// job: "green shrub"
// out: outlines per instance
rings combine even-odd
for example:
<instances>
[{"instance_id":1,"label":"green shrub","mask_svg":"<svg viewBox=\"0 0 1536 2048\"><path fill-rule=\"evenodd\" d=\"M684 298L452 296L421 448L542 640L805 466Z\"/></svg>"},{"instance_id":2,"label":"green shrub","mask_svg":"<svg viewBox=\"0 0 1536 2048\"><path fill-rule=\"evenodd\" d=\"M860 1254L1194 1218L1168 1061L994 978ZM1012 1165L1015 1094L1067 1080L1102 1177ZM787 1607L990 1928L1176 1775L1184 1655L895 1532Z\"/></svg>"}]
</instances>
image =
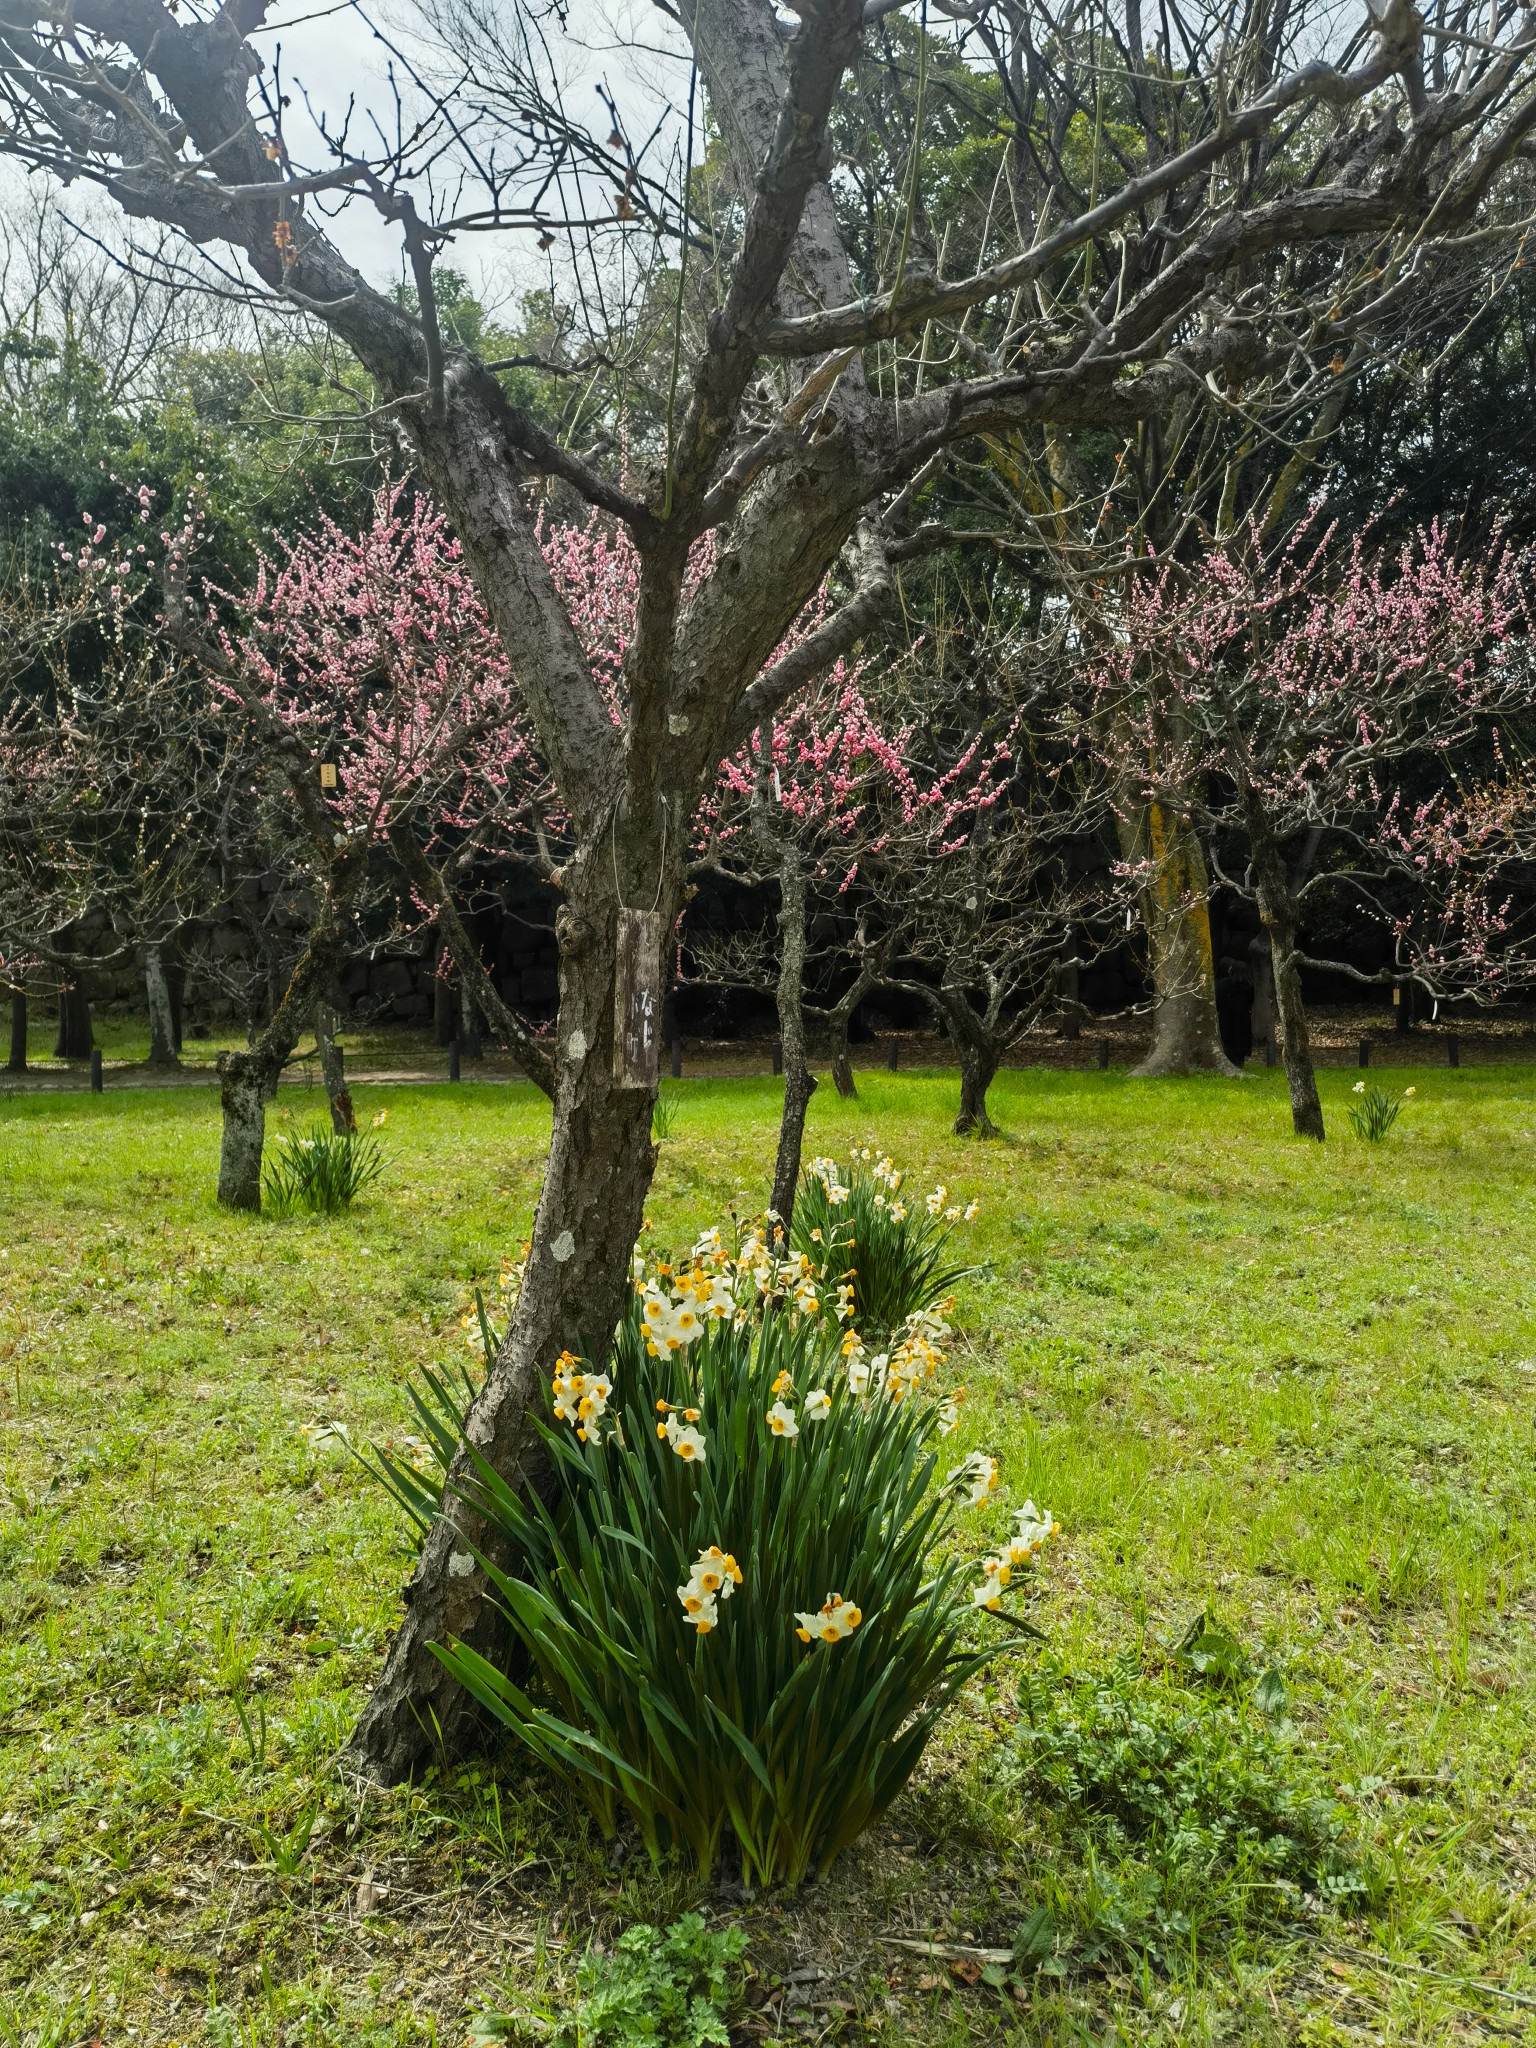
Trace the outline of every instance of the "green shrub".
<instances>
[{"instance_id":1,"label":"green shrub","mask_svg":"<svg viewBox=\"0 0 1536 2048\"><path fill-rule=\"evenodd\" d=\"M910 1206L903 1191L905 1177L885 1158L865 1148L851 1154L845 1180L836 1160L817 1157L803 1171L791 1226L791 1248L806 1257L828 1286L845 1288L857 1328L873 1342L891 1336L915 1314L936 1308L975 1267L949 1261L955 1223L973 1219L977 1205L950 1203L943 1185Z\"/></svg>"},{"instance_id":2,"label":"green shrub","mask_svg":"<svg viewBox=\"0 0 1536 2048\"><path fill-rule=\"evenodd\" d=\"M334 1215L349 1207L359 1194L382 1172L383 1160L380 1144L371 1134L339 1133L318 1126L308 1134L281 1133L276 1141L274 1156L267 1161L263 1175L263 1206L273 1215L286 1216L301 1210L317 1214Z\"/></svg>"},{"instance_id":3,"label":"green shrub","mask_svg":"<svg viewBox=\"0 0 1536 2048\"><path fill-rule=\"evenodd\" d=\"M1402 1098L1391 1097L1377 1084L1367 1085L1364 1081L1355 1083L1353 1091L1358 1100L1347 1104L1349 1118L1356 1136L1369 1142L1381 1142L1398 1118L1405 1100L1411 1099L1417 1091L1412 1087L1406 1089Z\"/></svg>"},{"instance_id":4,"label":"green shrub","mask_svg":"<svg viewBox=\"0 0 1536 2048\"><path fill-rule=\"evenodd\" d=\"M576 2002L563 2014L537 2007L480 2016L471 2030L471 2048L490 2048L490 2044L535 2039L562 2048L728 2048L729 2023L741 2004L744 1937L738 1929L709 1930L700 1914L691 1913L664 1931L645 1924L626 1931L610 1954L591 1948L576 1967Z\"/></svg>"},{"instance_id":5,"label":"green shrub","mask_svg":"<svg viewBox=\"0 0 1536 2048\"><path fill-rule=\"evenodd\" d=\"M1292 1917L1311 1899L1340 1901L1366 1891L1366 1880L1347 1850L1344 1811L1312 1784L1293 1736L1272 1724L1277 1685L1272 1673L1259 1682L1259 1698L1271 1712L1261 1715L1231 1699L1149 1678L1127 1662L1101 1677L1076 1678L1048 1666L1021 1685L1017 1760L1023 1787L1044 1820L1060 1829L1072 1854L1049 1857L1044 1910L1053 1925L1047 1942L1038 1919L1031 1929L1035 1958L1067 1952L1086 1965L1110 1953L1145 1955L1164 1967L1214 1946L1241 1925Z\"/></svg>"}]
</instances>

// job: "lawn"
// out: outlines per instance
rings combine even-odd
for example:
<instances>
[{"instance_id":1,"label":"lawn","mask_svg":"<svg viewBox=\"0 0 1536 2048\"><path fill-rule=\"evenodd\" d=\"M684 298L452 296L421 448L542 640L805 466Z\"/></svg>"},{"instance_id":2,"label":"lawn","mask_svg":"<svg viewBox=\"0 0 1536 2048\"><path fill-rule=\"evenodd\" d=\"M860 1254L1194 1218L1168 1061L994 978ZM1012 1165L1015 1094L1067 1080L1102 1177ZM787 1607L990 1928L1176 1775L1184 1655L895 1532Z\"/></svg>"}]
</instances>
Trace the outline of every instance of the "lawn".
<instances>
[{"instance_id":1,"label":"lawn","mask_svg":"<svg viewBox=\"0 0 1536 2048\"><path fill-rule=\"evenodd\" d=\"M999 1454L1010 1507L1032 1493L1065 1527L1028 1601L1045 1643L1012 1635L886 1821L800 1896L754 1898L602 1845L562 1791L507 1754L371 1798L348 1789L333 1759L378 1662L411 1558L396 1516L324 1424L364 1441L409 1427L405 1383L425 1363L464 1356L460 1311L530 1224L548 1113L527 1085L359 1089L361 1113L388 1106L386 1177L341 1221L251 1221L215 1209L216 1105L206 1091L5 1098L0 1121L0 2044L460 2042L480 2006L562 1986L585 1944L697 1903L750 1937L752 2033L895 2041L1396 2041L1536 2037L1535 1216L1536 1071L1509 1067L1372 1077L1419 1091L1384 1145L1365 1146L1344 1125L1352 1074L1323 1076L1333 1138L1320 1150L1290 1138L1281 1077L1148 1084L1102 1073L1005 1073L993 1093L1004 1139L984 1146L947 1135L955 1085L939 1074L869 1075L851 1105L822 1089L810 1111L816 1149L876 1141L915 1175L983 1203L966 1241L988 1269L960 1292L957 1370L971 1391L957 1445ZM767 1080L682 1082L651 1210L662 1243L762 1202L777 1105ZM966 1948L1007 1948L1032 1915L1036 1936L1001 1989L980 1981ZM1176 1649L1206 1613L1204 1648Z\"/></svg>"}]
</instances>

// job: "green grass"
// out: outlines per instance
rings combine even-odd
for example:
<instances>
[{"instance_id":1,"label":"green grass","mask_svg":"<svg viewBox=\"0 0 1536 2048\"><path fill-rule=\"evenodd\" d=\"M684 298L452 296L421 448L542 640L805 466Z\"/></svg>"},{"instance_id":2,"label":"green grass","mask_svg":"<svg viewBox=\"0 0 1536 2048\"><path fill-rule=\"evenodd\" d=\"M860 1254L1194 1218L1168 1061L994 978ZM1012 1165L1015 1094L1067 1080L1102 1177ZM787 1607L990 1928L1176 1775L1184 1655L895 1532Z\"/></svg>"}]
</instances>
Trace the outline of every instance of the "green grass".
<instances>
[{"instance_id":1,"label":"green grass","mask_svg":"<svg viewBox=\"0 0 1536 2048\"><path fill-rule=\"evenodd\" d=\"M992 1266L960 1291L957 1372L972 1394L956 1449L998 1452L1008 1492L976 1520L990 1537L1029 1493L1065 1525L1029 1609L1051 1649L1011 1645L884 1826L800 1897L701 1901L749 1933L761 2029L918 2041L1400 2042L1536 2035L1536 2009L1485 1996L1478 1981L1536 1998L1536 1463L1536 1072L1487 1068L1428 1076L1384 1145L1347 1135L1348 1073L1322 1079L1334 1138L1321 1150L1288 1137L1281 1078L1137 1085L1113 1073L1006 1073L993 1091L1003 1142L951 1139L953 1081L923 1074L863 1077L857 1103L817 1093L808 1137L817 1151L870 1140L984 1209L961 1243ZM361 1117L388 1103L385 1177L344 1217L273 1222L226 1217L213 1206L216 1106L203 1092L6 1097L0 1116L0 2044L459 2042L469 2011L557 1992L590 1937L671 1919L698 1899L688 1875L603 1851L568 1798L513 1754L367 1798L343 1781L333 1759L391 1628L410 1558L395 1516L321 1425L372 1438L408 1428L405 1377L460 1350L459 1309L530 1225L548 1113L529 1088L359 1089ZM1258 1709L1181 1671L1166 1650L1206 1607L1286 1689L1288 1724L1262 1769L1337 1807L1361 1889L1286 1913L1221 1867L1194 1939L1139 1953L1127 1889L1159 1851L1056 1798L1020 1764L1019 1673L1058 1664L1086 1683L1130 1660L1178 1740L1209 1703L1215 1747L1241 1764ZM651 1210L663 1242L764 1199L777 1092L767 1081L680 1083ZM889 1938L1001 1945L1043 1903L1072 1934L1061 1975L1025 1976L1001 1997Z\"/></svg>"}]
</instances>

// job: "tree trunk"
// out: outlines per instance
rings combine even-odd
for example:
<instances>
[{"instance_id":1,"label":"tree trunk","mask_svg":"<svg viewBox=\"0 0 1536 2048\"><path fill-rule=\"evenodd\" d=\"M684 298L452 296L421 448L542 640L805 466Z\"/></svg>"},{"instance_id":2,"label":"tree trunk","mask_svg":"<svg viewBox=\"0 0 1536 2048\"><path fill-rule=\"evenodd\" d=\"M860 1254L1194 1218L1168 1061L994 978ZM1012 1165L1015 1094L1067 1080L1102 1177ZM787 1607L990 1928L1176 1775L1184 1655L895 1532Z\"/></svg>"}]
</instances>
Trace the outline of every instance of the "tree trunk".
<instances>
[{"instance_id":1,"label":"tree trunk","mask_svg":"<svg viewBox=\"0 0 1536 2048\"><path fill-rule=\"evenodd\" d=\"M1283 1060L1286 1072L1295 1134L1323 1142L1325 1129L1310 1048L1309 1034L1296 957L1297 911L1282 858L1260 796L1245 782L1243 794L1260 916L1269 937Z\"/></svg>"},{"instance_id":2,"label":"tree trunk","mask_svg":"<svg viewBox=\"0 0 1536 2048\"><path fill-rule=\"evenodd\" d=\"M1138 829L1122 830L1122 849L1128 859L1151 863L1152 874L1143 892L1143 912L1154 982L1153 1044L1145 1059L1132 1071L1135 1078L1156 1078L1200 1072L1234 1075L1238 1072L1221 1047L1216 1001L1213 952L1208 903L1208 875L1198 836L1186 818L1159 804L1148 805Z\"/></svg>"},{"instance_id":3,"label":"tree trunk","mask_svg":"<svg viewBox=\"0 0 1536 2048\"><path fill-rule=\"evenodd\" d=\"M145 947L144 968L150 1031L149 1065L159 1067L173 1067L178 1064L175 1041L175 1028L170 993L159 944Z\"/></svg>"},{"instance_id":4,"label":"tree trunk","mask_svg":"<svg viewBox=\"0 0 1536 2048\"><path fill-rule=\"evenodd\" d=\"M955 1134L988 1137L998 1135L987 1109L987 1095L1000 1063L999 1042L995 1034L996 1014L979 1015L964 987L950 982L937 990L910 985L910 993L925 996L941 1029L955 1049L960 1071L961 1090L960 1105L953 1127Z\"/></svg>"},{"instance_id":5,"label":"tree trunk","mask_svg":"<svg viewBox=\"0 0 1536 2048\"><path fill-rule=\"evenodd\" d=\"M841 1098L850 1100L857 1098L857 1086L851 1063L849 1040L852 1011L839 1004L830 1015L829 1026L831 1074L837 1093Z\"/></svg>"},{"instance_id":6,"label":"tree trunk","mask_svg":"<svg viewBox=\"0 0 1536 2048\"><path fill-rule=\"evenodd\" d=\"M997 1070L997 1057L970 1032L954 1032L960 1068L961 1092L959 1110L953 1127L956 1135L997 1136L997 1128L990 1119L987 1106L987 1094Z\"/></svg>"},{"instance_id":7,"label":"tree trunk","mask_svg":"<svg viewBox=\"0 0 1536 2048\"><path fill-rule=\"evenodd\" d=\"M261 1172L266 1104L274 1098L282 1072L323 991L334 988L343 957L337 917L361 877L357 868L333 874L321 912L287 988L267 1024L247 1050L221 1051L218 1061L223 1119L217 1199L222 1206L257 1213L261 1203Z\"/></svg>"},{"instance_id":8,"label":"tree trunk","mask_svg":"<svg viewBox=\"0 0 1536 2048\"><path fill-rule=\"evenodd\" d=\"M558 925L562 962L553 1124L547 1166L523 1280L511 1323L467 1422L469 1440L513 1489L548 1485L547 1464L529 1417L545 1411L545 1381L560 1349L579 1346L600 1356L620 1314L657 1154L651 1135L654 1091L615 1086L614 1037L617 893L611 878L609 840L602 836L567 866ZM462 1491L473 1488L474 1464L462 1451L451 1470L445 1513L433 1524L405 1594L406 1613L349 1747L353 1766L376 1781L394 1782L439 1748L457 1755L477 1738L480 1723L474 1704L431 1653L430 1644L458 1638L493 1659L503 1651L505 1633L475 1551L503 1560L494 1529ZM681 906L681 877L669 867L659 904L661 932L669 931Z\"/></svg>"},{"instance_id":9,"label":"tree trunk","mask_svg":"<svg viewBox=\"0 0 1536 2048\"><path fill-rule=\"evenodd\" d=\"M780 968L775 991L784 1071L784 1097L770 1206L788 1236L798 1182L808 1102L818 1083L808 1070L804 1007L807 889L804 867L798 847L786 842L780 850Z\"/></svg>"},{"instance_id":10,"label":"tree trunk","mask_svg":"<svg viewBox=\"0 0 1536 2048\"><path fill-rule=\"evenodd\" d=\"M179 1056L183 1048L184 1002L186 977L184 966L174 958L165 963L165 972L170 1004L172 1029L171 1040L174 1051Z\"/></svg>"},{"instance_id":11,"label":"tree trunk","mask_svg":"<svg viewBox=\"0 0 1536 2048\"><path fill-rule=\"evenodd\" d=\"M266 1065L255 1050L221 1052L219 1059L222 1124L217 1201L224 1207L258 1213L261 1203L261 1171L264 1142L265 1106L269 1096Z\"/></svg>"},{"instance_id":12,"label":"tree trunk","mask_svg":"<svg viewBox=\"0 0 1536 2048\"><path fill-rule=\"evenodd\" d=\"M468 983L468 977L461 979L461 1008L462 1022L460 1036L461 1049L465 1058L472 1061L479 1061L482 1056L481 1026L478 1008Z\"/></svg>"},{"instance_id":13,"label":"tree trunk","mask_svg":"<svg viewBox=\"0 0 1536 2048\"><path fill-rule=\"evenodd\" d=\"M849 1050L849 1034L853 1018L861 1002L878 988L890 962L890 943L874 948L861 947L862 963L854 982L829 1013L833 1081L841 1098L855 1099L857 1091Z\"/></svg>"},{"instance_id":14,"label":"tree trunk","mask_svg":"<svg viewBox=\"0 0 1536 2048\"><path fill-rule=\"evenodd\" d=\"M11 991L10 1004L10 1037L7 1067L10 1072L25 1073L27 1066L28 1032L28 999L25 989L18 988Z\"/></svg>"},{"instance_id":15,"label":"tree trunk","mask_svg":"<svg viewBox=\"0 0 1536 2048\"><path fill-rule=\"evenodd\" d=\"M54 1049L55 1057L80 1060L89 1058L94 1043L89 1000L85 990L79 983L73 983L60 990L58 1032Z\"/></svg>"},{"instance_id":16,"label":"tree trunk","mask_svg":"<svg viewBox=\"0 0 1536 2048\"><path fill-rule=\"evenodd\" d=\"M355 1133L357 1127L352 1097L345 1081L343 1053L335 1038L338 1021L336 1013L329 1003L322 1001L315 1005L314 1028L317 1050L328 1098L333 1131L340 1135Z\"/></svg>"}]
</instances>

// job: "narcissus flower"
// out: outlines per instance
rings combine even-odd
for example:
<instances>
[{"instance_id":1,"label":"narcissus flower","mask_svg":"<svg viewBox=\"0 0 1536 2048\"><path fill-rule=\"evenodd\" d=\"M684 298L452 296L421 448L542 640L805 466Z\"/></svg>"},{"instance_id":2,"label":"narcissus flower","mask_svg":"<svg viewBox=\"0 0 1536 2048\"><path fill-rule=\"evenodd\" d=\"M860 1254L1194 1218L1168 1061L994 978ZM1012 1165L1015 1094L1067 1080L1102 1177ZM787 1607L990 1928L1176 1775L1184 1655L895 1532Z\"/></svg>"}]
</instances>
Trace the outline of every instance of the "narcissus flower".
<instances>
[{"instance_id":1,"label":"narcissus flower","mask_svg":"<svg viewBox=\"0 0 1536 2048\"><path fill-rule=\"evenodd\" d=\"M1009 1581L1011 1568L1004 1559L990 1558L983 1563L983 1581L972 1594L973 1604L990 1611L997 1611L1001 1603L1001 1596Z\"/></svg>"},{"instance_id":2,"label":"narcissus flower","mask_svg":"<svg viewBox=\"0 0 1536 2048\"><path fill-rule=\"evenodd\" d=\"M996 1458L977 1451L950 1473L946 1483L965 1492L969 1506L976 1506L985 1501L1000 1486L1000 1474Z\"/></svg>"},{"instance_id":3,"label":"narcissus flower","mask_svg":"<svg viewBox=\"0 0 1536 2048\"><path fill-rule=\"evenodd\" d=\"M570 1352L563 1352L557 1362L552 1382L554 1412L557 1418L573 1425L580 1440L596 1443L602 1440L601 1422L612 1393L612 1383L605 1374L587 1374L577 1369L579 1362Z\"/></svg>"},{"instance_id":4,"label":"narcissus flower","mask_svg":"<svg viewBox=\"0 0 1536 2048\"><path fill-rule=\"evenodd\" d=\"M691 1572L689 1585L699 1588L708 1595L724 1599L730 1598L736 1586L742 1584L742 1573L734 1557L715 1545L701 1550Z\"/></svg>"},{"instance_id":5,"label":"narcissus flower","mask_svg":"<svg viewBox=\"0 0 1536 2048\"><path fill-rule=\"evenodd\" d=\"M785 1438L795 1438L799 1432L798 1422L793 1411L784 1401L780 1400L775 1402L768 1412L766 1419L773 1435Z\"/></svg>"},{"instance_id":6,"label":"narcissus flower","mask_svg":"<svg viewBox=\"0 0 1536 2048\"><path fill-rule=\"evenodd\" d=\"M686 1584L677 1588L677 1595L690 1622L701 1635L709 1632L717 1625L719 1617L718 1603L730 1598L743 1576L735 1558L716 1545L701 1549Z\"/></svg>"},{"instance_id":7,"label":"narcissus flower","mask_svg":"<svg viewBox=\"0 0 1536 2048\"><path fill-rule=\"evenodd\" d=\"M669 1413L664 1422L658 1426L658 1435L668 1442L676 1454L686 1462L701 1463L705 1461L706 1451L705 1439L697 1429L691 1426L691 1420L680 1420L676 1413ZM696 1418L698 1411L687 1411L688 1418Z\"/></svg>"},{"instance_id":8,"label":"narcissus flower","mask_svg":"<svg viewBox=\"0 0 1536 2048\"><path fill-rule=\"evenodd\" d=\"M962 1383L940 1406L938 1428L941 1435L951 1434L958 1425L960 1410L967 1398L967 1388Z\"/></svg>"},{"instance_id":9,"label":"narcissus flower","mask_svg":"<svg viewBox=\"0 0 1536 2048\"><path fill-rule=\"evenodd\" d=\"M701 1636L709 1632L718 1624L718 1605L715 1597L700 1591L691 1580L688 1585L677 1588L678 1596L682 1602L687 1618Z\"/></svg>"},{"instance_id":10,"label":"narcissus flower","mask_svg":"<svg viewBox=\"0 0 1536 2048\"><path fill-rule=\"evenodd\" d=\"M834 1593L830 1595L818 1613L796 1611L796 1633L802 1641L809 1642L816 1638L829 1644L845 1639L862 1623L861 1609Z\"/></svg>"},{"instance_id":11,"label":"narcissus flower","mask_svg":"<svg viewBox=\"0 0 1536 2048\"><path fill-rule=\"evenodd\" d=\"M815 1389L807 1394L804 1404L804 1412L807 1422L818 1422L827 1419L831 1411L831 1398L825 1390Z\"/></svg>"},{"instance_id":12,"label":"narcissus flower","mask_svg":"<svg viewBox=\"0 0 1536 2048\"><path fill-rule=\"evenodd\" d=\"M1060 1525L1049 1510L1038 1510L1032 1500L1026 1500L1025 1505L1015 1513L1015 1534L1010 1543L1010 1553L1022 1552L1032 1557L1042 1549L1046 1543L1060 1533ZM1020 1558L1015 1554L1014 1561L1019 1562Z\"/></svg>"}]
</instances>

